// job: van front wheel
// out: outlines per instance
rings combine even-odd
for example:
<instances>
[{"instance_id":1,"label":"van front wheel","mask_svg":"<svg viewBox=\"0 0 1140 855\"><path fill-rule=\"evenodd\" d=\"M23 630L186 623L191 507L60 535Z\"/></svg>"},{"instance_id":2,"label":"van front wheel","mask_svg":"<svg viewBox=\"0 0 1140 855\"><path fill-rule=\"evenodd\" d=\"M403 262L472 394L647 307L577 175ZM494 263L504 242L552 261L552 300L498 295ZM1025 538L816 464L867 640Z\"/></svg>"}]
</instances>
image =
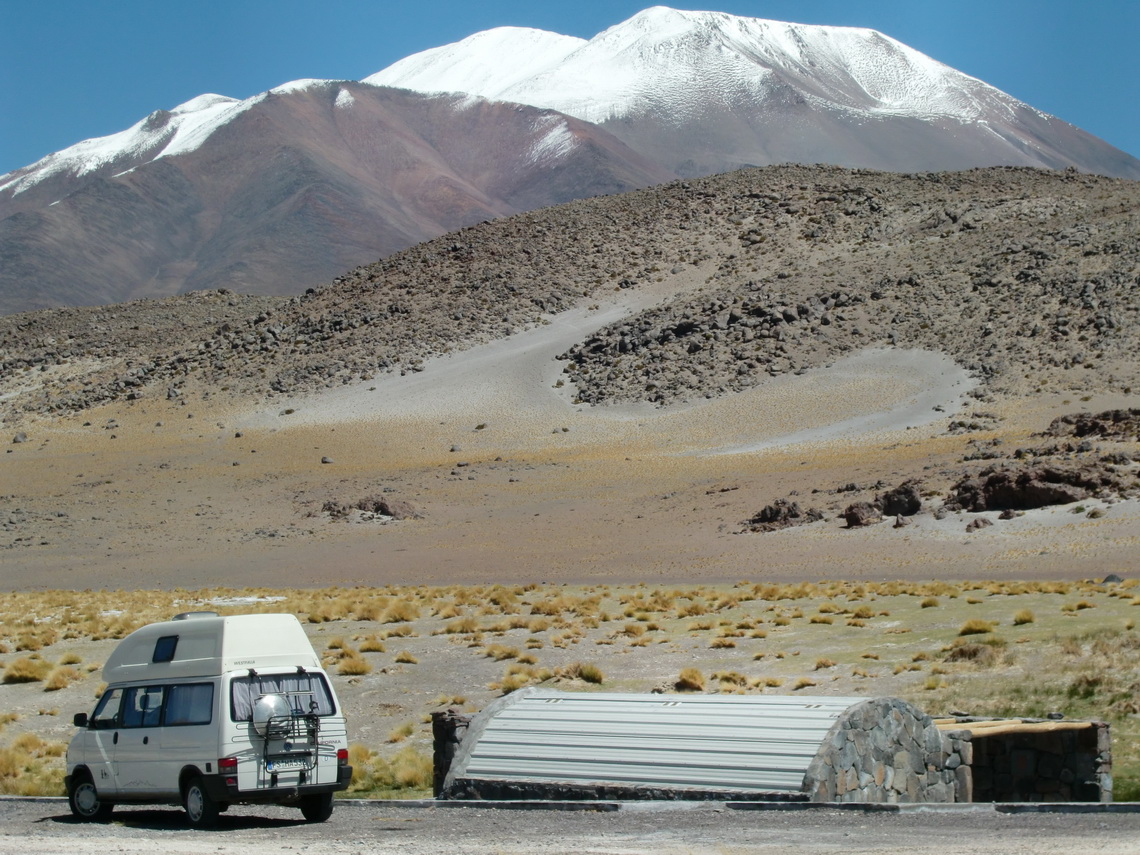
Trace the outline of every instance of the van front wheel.
<instances>
[{"instance_id":1,"label":"van front wheel","mask_svg":"<svg viewBox=\"0 0 1140 855\"><path fill-rule=\"evenodd\" d=\"M102 800L89 774L80 774L69 782L68 791L69 806L73 815L82 820L89 821L105 822L110 819L114 805Z\"/></svg>"},{"instance_id":2,"label":"van front wheel","mask_svg":"<svg viewBox=\"0 0 1140 855\"><path fill-rule=\"evenodd\" d=\"M216 825L220 811L218 803L213 800L207 792L201 777L193 777L186 785L183 796L183 803L190 826L197 828L211 828Z\"/></svg>"},{"instance_id":3,"label":"van front wheel","mask_svg":"<svg viewBox=\"0 0 1140 855\"><path fill-rule=\"evenodd\" d=\"M333 810L333 793L326 793L304 796L300 801L300 809L306 821L311 822L325 822L331 817Z\"/></svg>"}]
</instances>

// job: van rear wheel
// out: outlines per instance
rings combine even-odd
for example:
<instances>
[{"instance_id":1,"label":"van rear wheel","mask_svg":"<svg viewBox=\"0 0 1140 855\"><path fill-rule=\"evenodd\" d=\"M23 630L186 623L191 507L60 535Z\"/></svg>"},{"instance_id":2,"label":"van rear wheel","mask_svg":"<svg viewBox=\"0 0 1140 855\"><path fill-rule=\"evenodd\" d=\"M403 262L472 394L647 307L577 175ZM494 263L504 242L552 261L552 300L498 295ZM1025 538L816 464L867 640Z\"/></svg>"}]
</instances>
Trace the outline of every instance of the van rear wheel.
<instances>
[{"instance_id":1,"label":"van rear wheel","mask_svg":"<svg viewBox=\"0 0 1140 855\"><path fill-rule=\"evenodd\" d=\"M105 822L110 819L114 805L102 800L89 774L81 773L73 778L69 783L68 790L69 807L73 815L82 820L88 821Z\"/></svg>"},{"instance_id":2,"label":"van rear wheel","mask_svg":"<svg viewBox=\"0 0 1140 855\"><path fill-rule=\"evenodd\" d=\"M220 811L219 804L212 799L206 790L201 777L194 777L186 784L183 796L183 803L190 826L197 828L211 828L216 825Z\"/></svg>"},{"instance_id":3,"label":"van rear wheel","mask_svg":"<svg viewBox=\"0 0 1140 855\"><path fill-rule=\"evenodd\" d=\"M304 818L309 822L325 822L331 817L333 810L333 793L325 793L305 796L301 798L299 806Z\"/></svg>"}]
</instances>

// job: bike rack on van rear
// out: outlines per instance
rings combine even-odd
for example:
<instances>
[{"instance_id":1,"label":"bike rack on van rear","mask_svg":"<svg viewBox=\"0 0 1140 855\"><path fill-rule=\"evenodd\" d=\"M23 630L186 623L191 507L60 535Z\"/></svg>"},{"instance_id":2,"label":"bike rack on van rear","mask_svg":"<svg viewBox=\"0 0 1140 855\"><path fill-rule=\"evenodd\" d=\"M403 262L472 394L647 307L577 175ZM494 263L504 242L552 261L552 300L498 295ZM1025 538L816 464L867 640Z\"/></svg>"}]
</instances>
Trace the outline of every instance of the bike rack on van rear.
<instances>
[{"instance_id":1,"label":"bike rack on van rear","mask_svg":"<svg viewBox=\"0 0 1140 855\"><path fill-rule=\"evenodd\" d=\"M255 731L262 736L262 762L266 771L272 774L283 771L311 771L317 764L319 748L320 718L315 712L317 705L312 688L305 690L300 689L258 694L252 715ZM251 675L258 678L259 689L264 689L260 676L251 670ZM309 712L303 712L307 705Z\"/></svg>"}]
</instances>

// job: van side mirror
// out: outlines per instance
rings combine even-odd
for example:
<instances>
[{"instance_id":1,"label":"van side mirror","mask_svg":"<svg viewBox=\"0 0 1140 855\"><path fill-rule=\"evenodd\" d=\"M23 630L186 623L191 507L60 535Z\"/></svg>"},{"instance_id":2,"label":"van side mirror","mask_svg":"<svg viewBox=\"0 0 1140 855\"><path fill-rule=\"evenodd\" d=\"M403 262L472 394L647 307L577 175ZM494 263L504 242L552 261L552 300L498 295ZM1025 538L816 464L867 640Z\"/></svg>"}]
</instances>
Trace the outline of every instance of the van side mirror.
<instances>
[{"instance_id":1,"label":"van side mirror","mask_svg":"<svg viewBox=\"0 0 1140 855\"><path fill-rule=\"evenodd\" d=\"M89 723L88 715L85 711L80 713L76 713L73 718L73 725L78 728L87 728Z\"/></svg>"}]
</instances>

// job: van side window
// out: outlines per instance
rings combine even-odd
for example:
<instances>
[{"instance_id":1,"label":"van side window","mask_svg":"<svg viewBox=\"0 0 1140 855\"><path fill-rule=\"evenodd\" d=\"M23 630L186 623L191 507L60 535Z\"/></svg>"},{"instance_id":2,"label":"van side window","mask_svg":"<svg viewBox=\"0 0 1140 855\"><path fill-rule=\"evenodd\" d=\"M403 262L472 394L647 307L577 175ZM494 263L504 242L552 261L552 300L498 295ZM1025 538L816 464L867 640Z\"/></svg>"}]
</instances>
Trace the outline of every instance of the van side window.
<instances>
[{"instance_id":1,"label":"van side window","mask_svg":"<svg viewBox=\"0 0 1140 855\"><path fill-rule=\"evenodd\" d=\"M90 719L89 726L94 729L108 729L118 726L120 719L120 713L123 696L123 689L119 688L107 689L101 697Z\"/></svg>"},{"instance_id":2,"label":"van side window","mask_svg":"<svg viewBox=\"0 0 1140 855\"><path fill-rule=\"evenodd\" d=\"M208 724L212 721L213 698L213 685L209 683L200 684L182 684L168 687L164 722L166 726Z\"/></svg>"},{"instance_id":3,"label":"van side window","mask_svg":"<svg viewBox=\"0 0 1140 855\"><path fill-rule=\"evenodd\" d=\"M152 663L165 663L173 661L179 637L178 635L161 637L156 641L152 657Z\"/></svg>"},{"instance_id":4,"label":"van side window","mask_svg":"<svg viewBox=\"0 0 1140 855\"><path fill-rule=\"evenodd\" d=\"M253 705L260 696L271 694L284 695L293 710L298 715L313 713L319 716L332 715L335 711L331 692L322 674L299 674L246 676L234 678L231 683L231 720L236 721L252 721Z\"/></svg>"},{"instance_id":5,"label":"van side window","mask_svg":"<svg viewBox=\"0 0 1140 855\"><path fill-rule=\"evenodd\" d=\"M122 724L123 728L142 727L153 727L159 725L164 691L164 687L160 686L140 687L129 687L125 690L122 717Z\"/></svg>"}]
</instances>

